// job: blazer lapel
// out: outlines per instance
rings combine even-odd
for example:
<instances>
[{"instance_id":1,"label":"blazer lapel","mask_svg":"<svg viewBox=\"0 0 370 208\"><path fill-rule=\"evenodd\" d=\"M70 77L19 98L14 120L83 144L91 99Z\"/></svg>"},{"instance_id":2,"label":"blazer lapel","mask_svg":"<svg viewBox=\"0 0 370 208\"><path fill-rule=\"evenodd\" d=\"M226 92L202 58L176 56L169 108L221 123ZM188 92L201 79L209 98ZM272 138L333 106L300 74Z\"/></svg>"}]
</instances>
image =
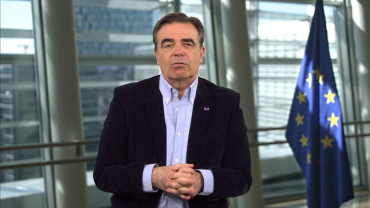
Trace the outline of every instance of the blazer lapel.
<instances>
[{"instance_id":1,"label":"blazer lapel","mask_svg":"<svg viewBox=\"0 0 370 208\"><path fill-rule=\"evenodd\" d=\"M162 96L159 89L159 75L158 78L153 80L152 84L149 89L148 92L151 96L150 98L145 100L147 112L148 114L155 140L157 150L160 163L159 165L162 166L166 165L166 126L164 116L164 114Z\"/></svg>"},{"instance_id":2,"label":"blazer lapel","mask_svg":"<svg viewBox=\"0 0 370 208\"><path fill-rule=\"evenodd\" d=\"M193 164L196 156L197 151L206 127L208 122L209 117L212 112L213 101L207 100L209 93L204 83L201 79L198 79L198 85L196 97L194 103L193 109L190 129L188 141L187 154L187 163Z\"/></svg>"}]
</instances>

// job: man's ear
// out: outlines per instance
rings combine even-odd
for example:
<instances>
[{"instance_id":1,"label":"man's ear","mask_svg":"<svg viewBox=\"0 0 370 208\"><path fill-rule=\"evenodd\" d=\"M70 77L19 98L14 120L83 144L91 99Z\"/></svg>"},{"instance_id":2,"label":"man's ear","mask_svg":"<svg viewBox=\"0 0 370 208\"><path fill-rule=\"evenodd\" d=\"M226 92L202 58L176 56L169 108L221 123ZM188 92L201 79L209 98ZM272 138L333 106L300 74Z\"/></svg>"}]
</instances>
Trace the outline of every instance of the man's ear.
<instances>
[{"instance_id":1,"label":"man's ear","mask_svg":"<svg viewBox=\"0 0 370 208\"><path fill-rule=\"evenodd\" d=\"M154 51L155 58L156 56L157 65L159 65L158 62L158 53L156 49L154 48L153 52Z\"/></svg>"},{"instance_id":2,"label":"man's ear","mask_svg":"<svg viewBox=\"0 0 370 208\"><path fill-rule=\"evenodd\" d=\"M202 46L200 53L200 63L204 62L203 61L203 59L205 52L205 46Z\"/></svg>"}]
</instances>

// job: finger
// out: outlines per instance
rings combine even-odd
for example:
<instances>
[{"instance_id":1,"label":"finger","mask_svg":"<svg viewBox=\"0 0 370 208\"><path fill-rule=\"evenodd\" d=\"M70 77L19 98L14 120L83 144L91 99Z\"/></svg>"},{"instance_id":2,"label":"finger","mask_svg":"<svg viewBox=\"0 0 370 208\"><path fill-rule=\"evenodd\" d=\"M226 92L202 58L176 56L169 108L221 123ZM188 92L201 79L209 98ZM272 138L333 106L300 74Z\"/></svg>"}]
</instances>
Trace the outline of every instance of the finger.
<instances>
[{"instance_id":1,"label":"finger","mask_svg":"<svg viewBox=\"0 0 370 208\"><path fill-rule=\"evenodd\" d=\"M176 171L177 171L182 168L192 168L195 166L192 164L183 163L181 164L176 164L171 166L171 170Z\"/></svg>"},{"instance_id":2,"label":"finger","mask_svg":"<svg viewBox=\"0 0 370 208\"><path fill-rule=\"evenodd\" d=\"M172 165L171 168L172 171L178 171L180 169L181 165L179 164L174 164L176 165Z\"/></svg>"},{"instance_id":3,"label":"finger","mask_svg":"<svg viewBox=\"0 0 370 208\"><path fill-rule=\"evenodd\" d=\"M180 167L180 168L177 172L185 173L194 174L195 174L195 170L191 168L185 167Z\"/></svg>"},{"instance_id":4,"label":"finger","mask_svg":"<svg viewBox=\"0 0 370 208\"><path fill-rule=\"evenodd\" d=\"M189 187L194 185L195 183L195 179L193 178L178 178L180 179L176 179L176 183L178 184L177 187Z\"/></svg>"},{"instance_id":5,"label":"finger","mask_svg":"<svg viewBox=\"0 0 370 208\"><path fill-rule=\"evenodd\" d=\"M191 196L187 195L180 195L181 198L185 200L190 200L191 198Z\"/></svg>"},{"instance_id":6,"label":"finger","mask_svg":"<svg viewBox=\"0 0 370 208\"><path fill-rule=\"evenodd\" d=\"M194 166L194 164L181 163L180 166L180 168L191 168L191 170Z\"/></svg>"},{"instance_id":7,"label":"finger","mask_svg":"<svg viewBox=\"0 0 370 208\"><path fill-rule=\"evenodd\" d=\"M181 178L189 178L193 177L193 175L189 173L176 172L176 173L171 174L169 175L169 179L174 180Z\"/></svg>"},{"instance_id":8,"label":"finger","mask_svg":"<svg viewBox=\"0 0 370 208\"><path fill-rule=\"evenodd\" d=\"M194 184L192 184L189 182L184 182L184 181L181 183L176 182L178 181L170 181L165 183L166 187L166 188L170 188L175 189L185 188L185 187L193 185ZM182 184L190 184L186 186L185 186Z\"/></svg>"},{"instance_id":9,"label":"finger","mask_svg":"<svg viewBox=\"0 0 370 208\"><path fill-rule=\"evenodd\" d=\"M182 165L186 166L190 168L193 168L194 166L194 164L183 163Z\"/></svg>"},{"instance_id":10,"label":"finger","mask_svg":"<svg viewBox=\"0 0 370 208\"><path fill-rule=\"evenodd\" d=\"M181 187L181 185L175 182L171 181L172 182L166 182L166 189L177 189Z\"/></svg>"},{"instance_id":11,"label":"finger","mask_svg":"<svg viewBox=\"0 0 370 208\"><path fill-rule=\"evenodd\" d=\"M166 187L166 192L180 196L181 195L188 195L185 193L181 193L185 190L181 190L184 188L174 188L168 187L167 189Z\"/></svg>"},{"instance_id":12,"label":"finger","mask_svg":"<svg viewBox=\"0 0 370 208\"><path fill-rule=\"evenodd\" d=\"M165 187L168 188L178 189L183 188L189 188L195 185L196 184L196 180L192 178L179 178L181 179L173 180L169 181L165 183Z\"/></svg>"},{"instance_id":13,"label":"finger","mask_svg":"<svg viewBox=\"0 0 370 208\"><path fill-rule=\"evenodd\" d=\"M183 187L175 190L177 191L177 192L179 196L184 195L184 196L188 196L192 197L196 195L195 190L193 187Z\"/></svg>"},{"instance_id":14,"label":"finger","mask_svg":"<svg viewBox=\"0 0 370 208\"><path fill-rule=\"evenodd\" d=\"M166 192L180 196L182 194L178 192L177 189L170 188L166 188L165 192L166 190Z\"/></svg>"},{"instance_id":15,"label":"finger","mask_svg":"<svg viewBox=\"0 0 370 208\"><path fill-rule=\"evenodd\" d=\"M167 187L166 192L180 196L182 199L189 200L191 199L191 196L186 194L182 194L182 193L177 190L179 189L174 189L168 188Z\"/></svg>"}]
</instances>

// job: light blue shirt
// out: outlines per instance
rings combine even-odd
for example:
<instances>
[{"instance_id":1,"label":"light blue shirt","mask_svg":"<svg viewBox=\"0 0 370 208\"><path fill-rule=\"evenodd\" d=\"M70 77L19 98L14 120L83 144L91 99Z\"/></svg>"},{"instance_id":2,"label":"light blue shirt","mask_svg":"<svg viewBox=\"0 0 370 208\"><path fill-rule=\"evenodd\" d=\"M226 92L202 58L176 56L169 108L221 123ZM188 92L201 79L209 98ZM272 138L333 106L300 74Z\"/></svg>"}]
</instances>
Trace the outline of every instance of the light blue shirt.
<instances>
[{"instance_id":1,"label":"light blue shirt","mask_svg":"<svg viewBox=\"0 0 370 208\"><path fill-rule=\"evenodd\" d=\"M166 156L166 166L173 165L177 163L186 163L187 147L192 114L198 83L198 76L193 82L185 91L181 99L178 99L178 91L171 86L164 78L161 74L160 79L159 87L162 95L166 126L167 143ZM183 200L179 196L165 192L163 192L158 207L161 208L171 207L176 208L187 208L188 204L187 200ZM204 182L203 192L197 195L209 195L213 193L214 183L212 171L199 169L203 176ZM151 179L152 169L158 164L149 164L145 166L143 174L143 190L146 192L156 192L159 190L153 190Z\"/></svg>"}]
</instances>

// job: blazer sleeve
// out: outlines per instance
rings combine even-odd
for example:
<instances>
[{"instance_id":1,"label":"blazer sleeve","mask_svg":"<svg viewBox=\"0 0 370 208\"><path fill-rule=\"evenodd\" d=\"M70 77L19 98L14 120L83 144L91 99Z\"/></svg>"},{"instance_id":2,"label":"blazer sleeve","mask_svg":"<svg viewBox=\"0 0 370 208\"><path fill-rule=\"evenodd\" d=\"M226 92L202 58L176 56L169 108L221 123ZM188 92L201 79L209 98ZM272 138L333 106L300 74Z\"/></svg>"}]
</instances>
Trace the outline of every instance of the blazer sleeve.
<instances>
[{"instance_id":1,"label":"blazer sleeve","mask_svg":"<svg viewBox=\"0 0 370 208\"><path fill-rule=\"evenodd\" d=\"M214 200L226 197L234 197L242 195L248 192L252 183L251 168L251 163L248 139L247 136L247 128L244 121L242 110L239 106L240 100L240 95L237 94L232 107L229 119L227 124L226 141L224 152L222 159L221 166L214 166L210 167L214 177L214 191L207 200Z\"/></svg>"},{"instance_id":2,"label":"blazer sleeve","mask_svg":"<svg viewBox=\"0 0 370 208\"><path fill-rule=\"evenodd\" d=\"M107 117L105 121L101 135L97 159L93 175L96 186L101 190L107 192L139 198L146 198L142 185L142 176L145 162L141 162L128 164L128 133L126 129L127 115L123 98L128 99L127 93L124 93L125 88L119 87L114 90L114 94L112 99Z\"/></svg>"}]
</instances>

